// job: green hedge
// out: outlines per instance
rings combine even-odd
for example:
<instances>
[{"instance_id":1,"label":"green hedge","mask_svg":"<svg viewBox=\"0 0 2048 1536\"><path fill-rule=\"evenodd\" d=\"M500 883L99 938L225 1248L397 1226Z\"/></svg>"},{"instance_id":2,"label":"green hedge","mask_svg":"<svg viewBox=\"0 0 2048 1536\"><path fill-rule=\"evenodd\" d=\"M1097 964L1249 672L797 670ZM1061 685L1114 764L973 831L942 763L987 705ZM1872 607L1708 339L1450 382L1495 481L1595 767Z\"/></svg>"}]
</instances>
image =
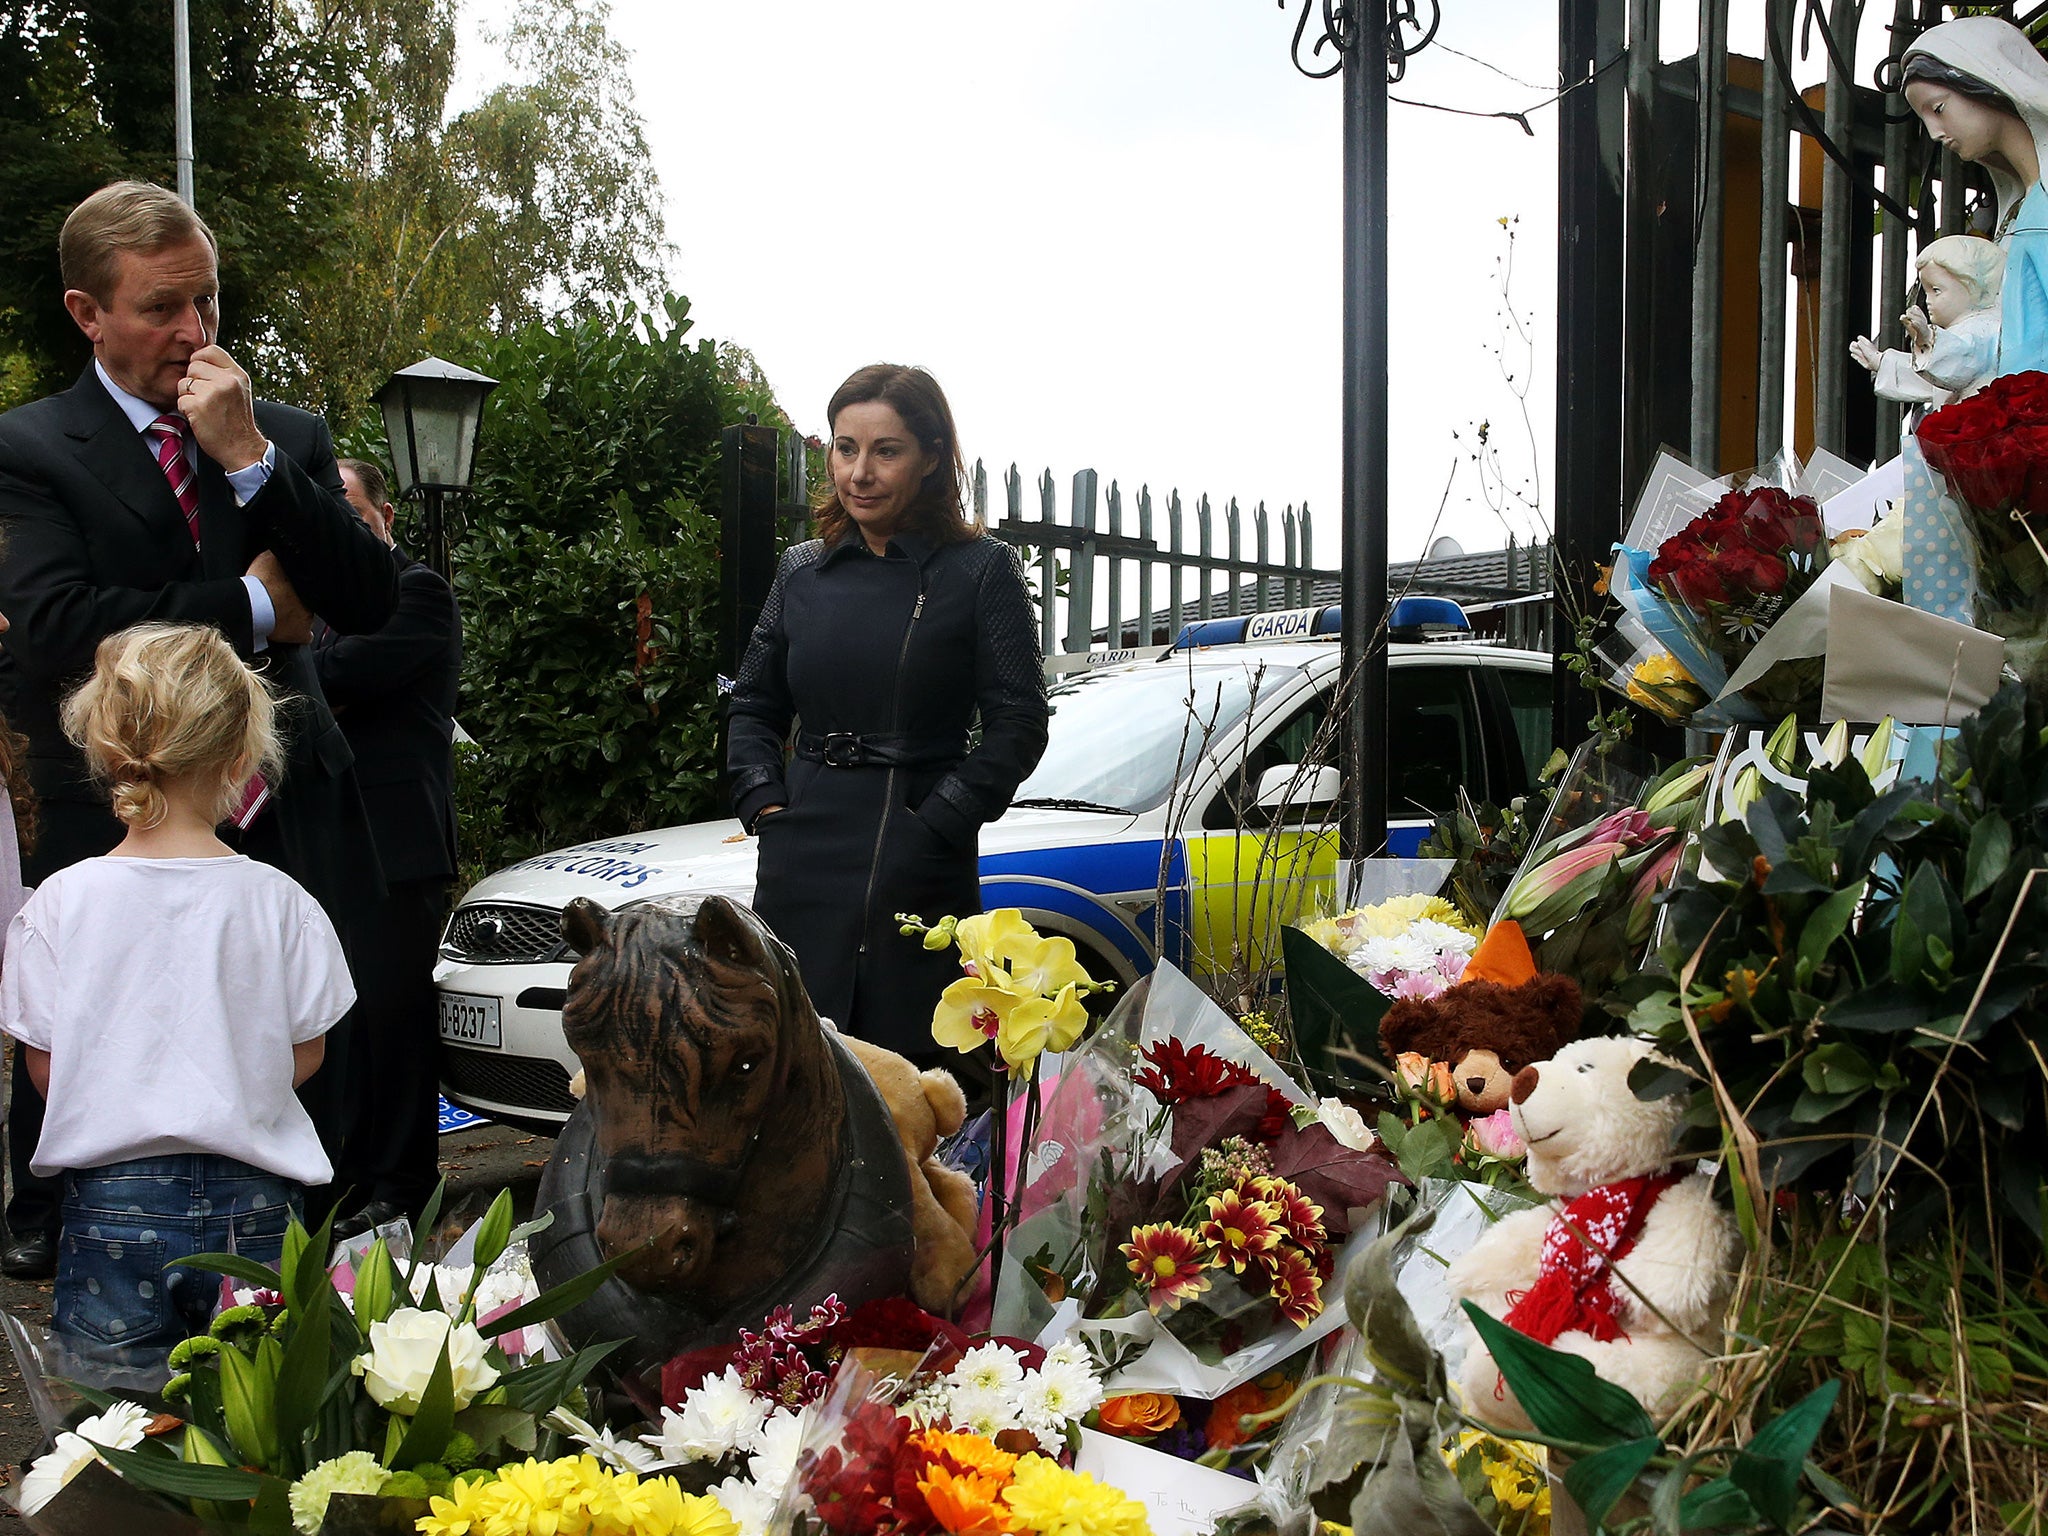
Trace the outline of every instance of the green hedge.
<instances>
[{"instance_id":1,"label":"green hedge","mask_svg":"<svg viewBox=\"0 0 2048 1536\"><path fill-rule=\"evenodd\" d=\"M717 815L717 751L721 702L716 690L721 428L769 407L762 424L787 426L744 352L686 341L688 301L671 298L660 316L629 312L520 330L468 362L502 381L486 406L475 480L452 556L466 634L460 722L477 743L458 756L464 882L545 848Z\"/></svg>"}]
</instances>

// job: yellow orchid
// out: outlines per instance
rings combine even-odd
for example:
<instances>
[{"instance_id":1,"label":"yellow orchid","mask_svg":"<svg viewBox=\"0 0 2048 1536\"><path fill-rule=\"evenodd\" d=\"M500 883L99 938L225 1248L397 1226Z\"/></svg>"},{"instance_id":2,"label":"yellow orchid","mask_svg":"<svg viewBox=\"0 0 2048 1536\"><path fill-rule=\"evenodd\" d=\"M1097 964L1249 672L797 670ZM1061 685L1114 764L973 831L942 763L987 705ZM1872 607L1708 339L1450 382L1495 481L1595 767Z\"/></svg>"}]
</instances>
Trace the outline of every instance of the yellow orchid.
<instances>
[{"instance_id":1,"label":"yellow orchid","mask_svg":"<svg viewBox=\"0 0 2048 1536\"><path fill-rule=\"evenodd\" d=\"M993 980L992 973L999 969L1008 974L1008 958L1021 946L1039 940L1035 931L1016 908L1003 908L959 919L954 936L960 952L962 965L972 973Z\"/></svg>"},{"instance_id":2,"label":"yellow orchid","mask_svg":"<svg viewBox=\"0 0 2048 1536\"><path fill-rule=\"evenodd\" d=\"M1041 937L1024 924L1025 938L1011 940L1003 950L1014 985L1020 989L1049 997L1089 981L1088 972L1078 963L1074 941L1062 936Z\"/></svg>"},{"instance_id":3,"label":"yellow orchid","mask_svg":"<svg viewBox=\"0 0 2048 1536\"><path fill-rule=\"evenodd\" d=\"M960 919L945 917L929 925L913 914L899 913L897 919L905 936L920 936L927 949L958 945L965 976L946 987L934 1011L931 1030L937 1044L971 1055L991 1040L1013 1076L1030 1070L1043 1052L1069 1050L1087 1028L1088 1013L1081 999L1094 992L1112 990L1113 983L1096 983L1079 961L1074 943L1066 937L1040 935L1016 908L1001 908Z\"/></svg>"},{"instance_id":4,"label":"yellow orchid","mask_svg":"<svg viewBox=\"0 0 2048 1536\"><path fill-rule=\"evenodd\" d=\"M999 1035L1005 1021L1020 1007L1037 999L1014 990L999 980L991 980L975 974L957 979L945 989L933 1013L932 1032L935 1043L965 1053L971 1053ZM996 977L1005 975L997 969Z\"/></svg>"},{"instance_id":5,"label":"yellow orchid","mask_svg":"<svg viewBox=\"0 0 2048 1536\"><path fill-rule=\"evenodd\" d=\"M1025 1070L1044 1050L1063 1051L1071 1047L1087 1024L1087 1015L1073 984L1068 983L1054 997L1034 996L1025 998L999 1021L996 1038L999 1053L1013 1071ZM935 1017L935 1035L939 1026Z\"/></svg>"}]
</instances>

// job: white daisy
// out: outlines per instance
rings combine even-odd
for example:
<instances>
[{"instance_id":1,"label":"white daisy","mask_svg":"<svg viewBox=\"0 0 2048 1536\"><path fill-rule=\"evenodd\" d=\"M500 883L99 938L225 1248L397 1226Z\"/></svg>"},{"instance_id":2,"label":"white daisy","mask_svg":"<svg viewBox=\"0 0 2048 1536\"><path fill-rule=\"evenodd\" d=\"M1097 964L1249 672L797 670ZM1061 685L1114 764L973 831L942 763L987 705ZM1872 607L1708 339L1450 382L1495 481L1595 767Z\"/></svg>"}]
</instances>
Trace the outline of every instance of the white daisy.
<instances>
[{"instance_id":1,"label":"white daisy","mask_svg":"<svg viewBox=\"0 0 2048 1536\"><path fill-rule=\"evenodd\" d=\"M664 1406L659 1435L639 1437L643 1443L652 1446L671 1466L691 1461L717 1461L736 1452L750 1452L757 1447L769 1407L744 1387L736 1368L730 1367L720 1376L708 1378L685 1396L681 1412Z\"/></svg>"},{"instance_id":2,"label":"white daisy","mask_svg":"<svg viewBox=\"0 0 2048 1536\"><path fill-rule=\"evenodd\" d=\"M1021 1357L1016 1352L1000 1344L988 1343L969 1349L948 1375L948 1384L957 1390L963 1389L978 1392L1000 1392L1016 1387L1025 1375Z\"/></svg>"},{"instance_id":3,"label":"white daisy","mask_svg":"<svg viewBox=\"0 0 2048 1536\"><path fill-rule=\"evenodd\" d=\"M770 1525L780 1501L780 1490L770 1491L748 1479L733 1477L712 1486L709 1491L716 1498L739 1528L739 1536L768 1536Z\"/></svg>"},{"instance_id":4,"label":"white daisy","mask_svg":"<svg viewBox=\"0 0 2048 1536\"><path fill-rule=\"evenodd\" d=\"M95 1448L75 1433L65 1432L57 1436L53 1448L37 1460L21 1480L20 1509L23 1516L33 1516L65 1485L97 1457Z\"/></svg>"}]
</instances>

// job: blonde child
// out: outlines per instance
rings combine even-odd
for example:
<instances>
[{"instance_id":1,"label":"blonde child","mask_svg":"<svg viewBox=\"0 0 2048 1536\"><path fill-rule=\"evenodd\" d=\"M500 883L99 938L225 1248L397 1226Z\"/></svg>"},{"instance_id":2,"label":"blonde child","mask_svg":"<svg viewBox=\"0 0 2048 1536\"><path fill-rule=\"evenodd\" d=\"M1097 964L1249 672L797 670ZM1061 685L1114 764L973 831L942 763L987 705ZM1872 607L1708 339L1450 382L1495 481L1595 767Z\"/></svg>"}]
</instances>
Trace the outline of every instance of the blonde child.
<instances>
[{"instance_id":1,"label":"blonde child","mask_svg":"<svg viewBox=\"0 0 2048 1536\"><path fill-rule=\"evenodd\" d=\"M336 932L310 895L280 871L233 852L214 835L253 771L276 783L280 758L270 694L216 630L201 626L142 625L101 641L93 675L64 704L63 725L111 796L128 833L113 853L68 867L42 883L10 925L0 975L0 1028L19 1042L48 1109L32 1169L62 1179L62 1225L53 1309L57 1329L108 1344L164 1348L205 1327L218 1278L167 1264L203 1251L230 1251L273 1263L305 1183L326 1183L332 1170L294 1088L320 1066L324 1034L355 1000Z\"/></svg>"}]
</instances>

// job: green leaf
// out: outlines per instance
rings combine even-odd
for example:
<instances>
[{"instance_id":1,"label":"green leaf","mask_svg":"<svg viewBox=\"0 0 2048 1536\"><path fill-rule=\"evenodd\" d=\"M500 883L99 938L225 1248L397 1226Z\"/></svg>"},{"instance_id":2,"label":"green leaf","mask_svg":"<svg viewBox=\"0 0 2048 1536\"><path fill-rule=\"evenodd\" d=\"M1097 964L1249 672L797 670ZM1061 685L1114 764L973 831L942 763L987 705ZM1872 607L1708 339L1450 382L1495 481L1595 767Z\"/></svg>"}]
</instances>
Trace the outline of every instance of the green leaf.
<instances>
[{"instance_id":1,"label":"green leaf","mask_svg":"<svg viewBox=\"0 0 2048 1536\"><path fill-rule=\"evenodd\" d=\"M1425 1230L1431 1220L1429 1213L1419 1212L1373 1242L1353 1263L1344 1284L1344 1303L1351 1326L1360 1336L1376 1377L1401 1395L1441 1397L1444 1386L1443 1364L1422 1333L1408 1303L1398 1289L1394 1257L1403 1242Z\"/></svg>"},{"instance_id":2,"label":"green leaf","mask_svg":"<svg viewBox=\"0 0 2048 1536\"><path fill-rule=\"evenodd\" d=\"M1687 1532L1731 1526L1750 1527L1756 1523L1757 1513L1749 1497L1728 1478L1716 1478L1689 1491L1679 1500L1679 1524Z\"/></svg>"},{"instance_id":3,"label":"green leaf","mask_svg":"<svg viewBox=\"0 0 2048 1536\"><path fill-rule=\"evenodd\" d=\"M529 1302L479 1328L485 1338L494 1338L511 1331L551 1320L587 1300L623 1265L639 1255L653 1243L651 1238L647 1244L620 1254L545 1292Z\"/></svg>"},{"instance_id":4,"label":"green leaf","mask_svg":"<svg viewBox=\"0 0 2048 1536\"><path fill-rule=\"evenodd\" d=\"M1661 1446L1659 1438L1650 1435L1612 1445L1592 1455L1574 1460L1566 1470L1564 1480L1568 1490L1584 1511L1587 1520L1597 1527L1613 1506L1633 1485Z\"/></svg>"},{"instance_id":5,"label":"green leaf","mask_svg":"<svg viewBox=\"0 0 2048 1536\"><path fill-rule=\"evenodd\" d=\"M298 1275L301 1262L309 1245L309 1234L295 1217L288 1223L283 1239L279 1269L282 1283L280 1289L285 1299L295 1307L298 1303Z\"/></svg>"},{"instance_id":6,"label":"green leaf","mask_svg":"<svg viewBox=\"0 0 2048 1536\"><path fill-rule=\"evenodd\" d=\"M1819 1047L1807 1055L1802 1065L1802 1075L1808 1089L1817 1094L1837 1095L1858 1093L1876 1083L1877 1072L1863 1052L1847 1042L1832 1042Z\"/></svg>"},{"instance_id":7,"label":"green leaf","mask_svg":"<svg viewBox=\"0 0 2048 1536\"><path fill-rule=\"evenodd\" d=\"M438 1219L448 1183L444 1175L429 1197L414 1228L417 1237L423 1239L433 1228ZM424 1243L416 1240L405 1275L406 1289L400 1294L410 1295L410 1283L419 1266L423 1261Z\"/></svg>"},{"instance_id":8,"label":"green leaf","mask_svg":"<svg viewBox=\"0 0 2048 1536\"><path fill-rule=\"evenodd\" d=\"M421 1396L420 1405L393 1457L386 1465L396 1470L406 1470L438 1460L445 1451L453 1428L453 1403L452 1370L445 1339L428 1382Z\"/></svg>"},{"instance_id":9,"label":"green leaf","mask_svg":"<svg viewBox=\"0 0 2048 1536\"><path fill-rule=\"evenodd\" d=\"M1988 890L2003 876L2010 864L2012 851L2012 828L2005 818L1992 811L1979 819L1971 829L1962 895L1967 902Z\"/></svg>"},{"instance_id":10,"label":"green leaf","mask_svg":"<svg viewBox=\"0 0 2048 1536\"><path fill-rule=\"evenodd\" d=\"M535 1415L544 1414L557 1406L580 1385L604 1358L623 1345L624 1341L618 1340L591 1346L561 1360L536 1363L501 1378L497 1385L506 1403Z\"/></svg>"},{"instance_id":11,"label":"green leaf","mask_svg":"<svg viewBox=\"0 0 2048 1536\"><path fill-rule=\"evenodd\" d=\"M320 1281L305 1310L294 1314L292 1336L284 1348L275 1390L275 1408L281 1465L275 1468L281 1475L307 1470L302 1441L314 1423L332 1369L330 1309L337 1304L334 1289L324 1270L314 1270Z\"/></svg>"},{"instance_id":12,"label":"green leaf","mask_svg":"<svg viewBox=\"0 0 2048 1536\"><path fill-rule=\"evenodd\" d=\"M1803 986L1825 961L1828 952L1847 930L1863 894L1863 885L1859 884L1836 892L1821 903L1807 918L1798 940L1796 975Z\"/></svg>"},{"instance_id":13,"label":"green leaf","mask_svg":"<svg viewBox=\"0 0 2048 1536\"><path fill-rule=\"evenodd\" d=\"M284 1282L278 1271L234 1254L222 1253L201 1253L184 1259L170 1261L165 1268L177 1265L246 1281L251 1285L284 1294Z\"/></svg>"},{"instance_id":14,"label":"green leaf","mask_svg":"<svg viewBox=\"0 0 2048 1536\"><path fill-rule=\"evenodd\" d=\"M1681 1536L1684 1530L1683 1499L1686 1486L1700 1457L1697 1453L1681 1459L1675 1467L1664 1473L1650 1499L1650 1516L1652 1528L1660 1536Z\"/></svg>"},{"instance_id":15,"label":"green leaf","mask_svg":"<svg viewBox=\"0 0 2048 1536\"><path fill-rule=\"evenodd\" d=\"M1744 1491L1760 1513L1782 1529L1792 1530L1797 1516L1799 1485L1805 1461L1839 1394L1840 1380L1829 1380L1766 1425L1736 1457L1730 1467L1729 1479Z\"/></svg>"},{"instance_id":16,"label":"green leaf","mask_svg":"<svg viewBox=\"0 0 2048 1536\"><path fill-rule=\"evenodd\" d=\"M135 1486L177 1498L199 1498L222 1502L247 1502L258 1497L265 1483L279 1480L241 1469L184 1461L155 1451L125 1450L102 1446L99 1453L123 1480Z\"/></svg>"},{"instance_id":17,"label":"green leaf","mask_svg":"<svg viewBox=\"0 0 2048 1536\"><path fill-rule=\"evenodd\" d=\"M1468 1300L1461 1303L1509 1387L1538 1431L1548 1436L1603 1448L1621 1441L1655 1436L1655 1429L1639 1402L1622 1388L1601 1380L1587 1360L1551 1349L1507 1326Z\"/></svg>"}]
</instances>

